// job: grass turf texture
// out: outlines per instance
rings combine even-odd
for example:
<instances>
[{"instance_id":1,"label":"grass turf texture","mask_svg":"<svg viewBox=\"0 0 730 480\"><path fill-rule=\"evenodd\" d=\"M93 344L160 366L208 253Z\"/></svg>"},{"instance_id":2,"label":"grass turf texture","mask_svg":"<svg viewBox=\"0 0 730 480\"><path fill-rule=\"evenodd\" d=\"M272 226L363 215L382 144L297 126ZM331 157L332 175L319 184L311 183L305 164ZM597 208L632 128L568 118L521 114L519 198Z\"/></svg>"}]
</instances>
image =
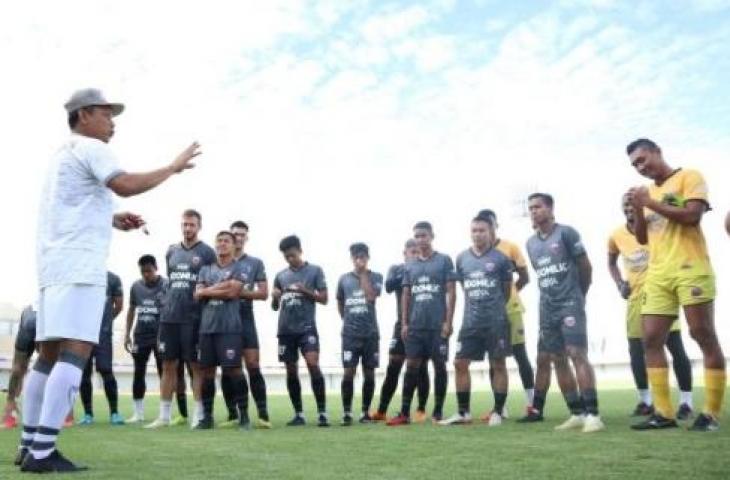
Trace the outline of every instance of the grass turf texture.
<instances>
[{"instance_id":1,"label":"grass turf texture","mask_svg":"<svg viewBox=\"0 0 730 480\"><path fill-rule=\"evenodd\" d=\"M171 427L155 431L143 430L140 425L110 426L104 396L95 396L96 425L63 430L59 448L72 460L92 468L88 473L75 474L73 478L133 478L137 479L226 478L356 479L422 479L521 478L560 479L572 478L643 479L691 478L698 479L727 478L730 474L730 423L723 424L720 432L706 433L687 432L684 428L658 432L632 432L628 414L635 404L635 393L624 389L600 392L601 413L608 430L594 434L553 431L553 427L568 417L562 398L557 394L549 395L545 423L522 425L514 421L523 411L523 394L512 391L508 405L511 416L501 427L490 428L478 422L470 426L437 427L430 424L390 427L381 424L340 427L341 404L338 396L329 396L331 428L317 428L313 397L304 397L308 424L304 427L284 427L291 415L289 400L284 396L272 396L269 400L274 429L267 431L243 431L223 429L195 432L186 427ZM0 431L0 479L28 478L11 465L20 431ZM473 393L472 403L475 416L492 404L490 393ZM148 397L145 416L151 421L157 414L157 397ZM122 415L131 416L131 398L121 396ZM223 402L219 395L216 402L218 420L224 420ZM445 411L449 416L455 409L454 395L450 393ZM700 395L695 396L696 405L701 405ZM77 406L76 419L81 418L81 410ZM391 409L399 404L396 397Z\"/></svg>"}]
</instances>

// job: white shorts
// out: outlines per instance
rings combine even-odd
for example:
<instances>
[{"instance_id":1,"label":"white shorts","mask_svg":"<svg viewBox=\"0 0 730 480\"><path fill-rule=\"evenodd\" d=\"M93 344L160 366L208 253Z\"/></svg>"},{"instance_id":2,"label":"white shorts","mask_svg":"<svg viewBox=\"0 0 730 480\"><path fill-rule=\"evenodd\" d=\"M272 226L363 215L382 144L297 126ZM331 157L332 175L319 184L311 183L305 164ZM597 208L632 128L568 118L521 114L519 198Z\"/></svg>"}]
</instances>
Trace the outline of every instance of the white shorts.
<instances>
[{"instance_id":1,"label":"white shorts","mask_svg":"<svg viewBox=\"0 0 730 480\"><path fill-rule=\"evenodd\" d=\"M101 324L106 298L106 287L102 286L82 284L65 284L45 287L40 291L36 331L36 341L48 341L66 339L73 339L98 344Z\"/></svg>"}]
</instances>

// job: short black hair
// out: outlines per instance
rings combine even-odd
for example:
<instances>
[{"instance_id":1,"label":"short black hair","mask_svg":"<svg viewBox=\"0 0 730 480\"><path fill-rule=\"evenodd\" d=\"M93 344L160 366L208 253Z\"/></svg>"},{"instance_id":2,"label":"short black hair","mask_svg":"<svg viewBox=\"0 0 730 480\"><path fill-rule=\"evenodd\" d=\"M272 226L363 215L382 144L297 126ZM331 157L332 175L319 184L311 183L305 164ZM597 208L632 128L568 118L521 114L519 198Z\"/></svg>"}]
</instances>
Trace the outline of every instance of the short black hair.
<instances>
[{"instance_id":1,"label":"short black hair","mask_svg":"<svg viewBox=\"0 0 730 480\"><path fill-rule=\"evenodd\" d=\"M140 257L137 263L140 268L144 267L149 265L157 269L157 264L156 259L153 255L149 254L145 254Z\"/></svg>"},{"instance_id":2,"label":"short black hair","mask_svg":"<svg viewBox=\"0 0 730 480\"><path fill-rule=\"evenodd\" d=\"M299 238L295 235L290 235L285 237L280 241L279 245L279 249L282 253L292 248L297 248L295 249L301 250L301 242Z\"/></svg>"},{"instance_id":3,"label":"short black hair","mask_svg":"<svg viewBox=\"0 0 730 480\"><path fill-rule=\"evenodd\" d=\"M227 230L221 230L223 231L219 231L216 236L216 239L222 236L229 236L234 243L235 243L235 237L233 233Z\"/></svg>"},{"instance_id":4,"label":"short black hair","mask_svg":"<svg viewBox=\"0 0 730 480\"><path fill-rule=\"evenodd\" d=\"M481 209L477 214L475 218L491 218L495 223L497 219L496 213L493 210L489 209Z\"/></svg>"},{"instance_id":5,"label":"short black hair","mask_svg":"<svg viewBox=\"0 0 730 480\"><path fill-rule=\"evenodd\" d=\"M197 219L198 223L202 225L202 217L200 213L196 210L191 208L184 210L184 211L182 215L184 217L193 217Z\"/></svg>"},{"instance_id":6,"label":"short black hair","mask_svg":"<svg viewBox=\"0 0 730 480\"><path fill-rule=\"evenodd\" d=\"M351 256L353 257L364 254L364 255L369 257L369 249L366 244L361 242L357 242L352 244L349 248Z\"/></svg>"},{"instance_id":7,"label":"short black hair","mask_svg":"<svg viewBox=\"0 0 730 480\"><path fill-rule=\"evenodd\" d=\"M237 220L232 223L229 228L232 230L235 228L242 228L246 230L247 231L249 231L249 227L247 223L241 220Z\"/></svg>"},{"instance_id":8,"label":"short black hair","mask_svg":"<svg viewBox=\"0 0 730 480\"><path fill-rule=\"evenodd\" d=\"M83 110L89 113L93 112L95 106L90 106L86 107L82 107L68 114L68 123L69 127L73 130L77 125L80 119L80 111Z\"/></svg>"},{"instance_id":9,"label":"short black hair","mask_svg":"<svg viewBox=\"0 0 730 480\"><path fill-rule=\"evenodd\" d=\"M493 227L494 227L495 223L495 219L492 215L486 214L485 215L484 211L480 211L472 220L472 222L484 222Z\"/></svg>"},{"instance_id":10,"label":"short black hair","mask_svg":"<svg viewBox=\"0 0 730 480\"><path fill-rule=\"evenodd\" d=\"M430 222L426 221L419 221L414 225L413 230L419 229L423 229L428 231L429 233L433 234L433 228Z\"/></svg>"},{"instance_id":11,"label":"short black hair","mask_svg":"<svg viewBox=\"0 0 730 480\"><path fill-rule=\"evenodd\" d=\"M631 155L634 151L640 148L644 148L651 151L660 151L660 147L653 141L647 138L640 138L633 141L627 145L626 150L627 155Z\"/></svg>"},{"instance_id":12,"label":"short black hair","mask_svg":"<svg viewBox=\"0 0 730 480\"><path fill-rule=\"evenodd\" d=\"M554 204L553 196L547 193L537 192L529 195L528 198L528 202L536 199L540 199L544 204L550 208L553 208Z\"/></svg>"}]
</instances>

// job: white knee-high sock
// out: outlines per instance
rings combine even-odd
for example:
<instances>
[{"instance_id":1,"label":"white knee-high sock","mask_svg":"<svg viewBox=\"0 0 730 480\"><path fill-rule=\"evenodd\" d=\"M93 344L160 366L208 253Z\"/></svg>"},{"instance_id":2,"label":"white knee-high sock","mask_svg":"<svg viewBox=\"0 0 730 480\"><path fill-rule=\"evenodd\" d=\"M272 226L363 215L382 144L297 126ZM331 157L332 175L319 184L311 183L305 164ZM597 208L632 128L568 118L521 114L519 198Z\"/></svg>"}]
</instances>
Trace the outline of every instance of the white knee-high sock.
<instances>
[{"instance_id":1,"label":"white knee-high sock","mask_svg":"<svg viewBox=\"0 0 730 480\"><path fill-rule=\"evenodd\" d=\"M39 357L26 378L23 390L22 418L23 428L21 435L21 440L19 448L30 448L39 424L43 402L45 387L53 366L54 365Z\"/></svg>"}]
</instances>

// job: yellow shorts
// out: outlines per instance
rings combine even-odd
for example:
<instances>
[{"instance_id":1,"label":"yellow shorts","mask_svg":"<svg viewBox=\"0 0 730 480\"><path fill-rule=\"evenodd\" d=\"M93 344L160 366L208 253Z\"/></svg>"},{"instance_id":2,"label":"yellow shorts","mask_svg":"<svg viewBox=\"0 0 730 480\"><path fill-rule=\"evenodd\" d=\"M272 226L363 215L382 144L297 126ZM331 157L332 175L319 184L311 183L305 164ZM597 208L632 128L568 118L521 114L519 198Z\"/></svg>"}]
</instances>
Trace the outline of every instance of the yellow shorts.
<instances>
[{"instance_id":1,"label":"yellow shorts","mask_svg":"<svg viewBox=\"0 0 730 480\"><path fill-rule=\"evenodd\" d=\"M525 339L523 317L523 313L518 309L516 310L508 310L508 320L510 324L510 340L512 345L525 344Z\"/></svg>"},{"instance_id":2,"label":"yellow shorts","mask_svg":"<svg viewBox=\"0 0 730 480\"><path fill-rule=\"evenodd\" d=\"M626 319L627 335L628 339L638 338L642 338L643 334L641 316L643 303L644 301L643 295L636 295L628 300L627 305ZM682 328L678 317L673 322L670 329L672 331L678 331Z\"/></svg>"},{"instance_id":3,"label":"yellow shorts","mask_svg":"<svg viewBox=\"0 0 730 480\"><path fill-rule=\"evenodd\" d=\"M715 298L715 275L704 275L702 276L682 277L678 276L658 278L651 276L647 277L644 287L644 300L641 310L641 314L648 315L678 316L680 306L688 306L712 302Z\"/></svg>"}]
</instances>

